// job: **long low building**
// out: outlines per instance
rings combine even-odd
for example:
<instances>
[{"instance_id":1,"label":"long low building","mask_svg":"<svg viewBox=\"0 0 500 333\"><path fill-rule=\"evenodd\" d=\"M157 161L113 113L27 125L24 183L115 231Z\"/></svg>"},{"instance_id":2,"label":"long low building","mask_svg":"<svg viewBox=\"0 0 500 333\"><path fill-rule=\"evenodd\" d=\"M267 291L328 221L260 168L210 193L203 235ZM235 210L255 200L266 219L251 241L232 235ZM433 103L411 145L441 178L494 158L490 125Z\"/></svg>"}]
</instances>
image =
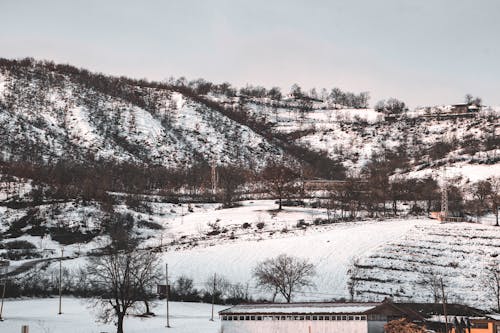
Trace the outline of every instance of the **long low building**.
<instances>
[{"instance_id":1,"label":"long low building","mask_svg":"<svg viewBox=\"0 0 500 333\"><path fill-rule=\"evenodd\" d=\"M442 312L442 308L439 304L421 303L394 303L390 301L386 301L378 303L298 303L281 304L273 303L237 305L219 312L221 319L221 333L371 333L383 333L385 324L392 320L404 318L435 330L444 332L446 326L443 320L436 320ZM480 310L457 304L450 304L448 316L449 324L448 331L454 330L453 333L463 332L463 329L455 329L452 323L459 316L470 319L469 333L496 333L500 331L500 323ZM483 330L486 321L492 330Z\"/></svg>"},{"instance_id":2,"label":"long low building","mask_svg":"<svg viewBox=\"0 0 500 333\"><path fill-rule=\"evenodd\" d=\"M325 333L329 332L344 333L382 333L386 322L395 318L400 318L405 315L390 303L302 303L280 304L258 304L238 305L220 312L221 322L221 333L262 333L266 332L279 333Z\"/></svg>"}]
</instances>

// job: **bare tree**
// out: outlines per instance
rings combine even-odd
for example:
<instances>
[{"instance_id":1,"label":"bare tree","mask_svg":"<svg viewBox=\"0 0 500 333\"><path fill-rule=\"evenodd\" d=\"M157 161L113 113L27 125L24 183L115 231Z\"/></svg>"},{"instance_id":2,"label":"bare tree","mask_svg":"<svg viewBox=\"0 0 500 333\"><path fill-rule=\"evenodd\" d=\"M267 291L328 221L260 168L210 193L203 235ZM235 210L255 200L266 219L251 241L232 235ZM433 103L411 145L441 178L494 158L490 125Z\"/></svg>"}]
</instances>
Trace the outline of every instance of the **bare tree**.
<instances>
[{"instance_id":1,"label":"bare tree","mask_svg":"<svg viewBox=\"0 0 500 333\"><path fill-rule=\"evenodd\" d=\"M232 207L234 203L236 196L236 192L238 188L245 182L245 175L242 169L236 166L226 166L218 168L219 181L219 185L222 191L222 201L225 207Z\"/></svg>"},{"instance_id":2,"label":"bare tree","mask_svg":"<svg viewBox=\"0 0 500 333\"><path fill-rule=\"evenodd\" d=\"M150 309L150 305L151 301L155 296L153 291L157 284L160 283L162 272L161 272L159 256L154 252L149 251L145 251L137 258L143 261L143 268L132 274L136 275L133 277L137 280L139 288L139 298L143 301L145 308L144 315L155 315Z\"/></svg>"},{"instance_id":3,"label":"bare tree","mask_svg":"<svg viewBox=\"0 0 500 333\"><path fill-rule=\"evenodd\" d=\"M349 279L347 283L348 290L350 295L350 301L353 302L355 297L356 291L360 283L360 278L359 280L360 274L359 260L360 259L356 258L351 261L351 262L350 266L347 272L348 278Z\"/></svg>"},{"instance_id":4,"label":"bare tree","mask_svg":"<svg viewBox=\"0 0 500 333\"><path fill-rule=\"evenodd\" d=\"M315 266L306 259L302 259L284 254L282 254L274 258L271 258L257 264L253 271L253 275L257 282L257 286L281 294L289 304L291 302L293 294L300 291L304 288L313 286L312 280L316 273Z\"/></svg>"},{"instance_id":5,"label":"bare tree","mask_svg":"<svg viewBox=\"0 0 500 333\"><path fill-rule=\"evenodd\" d=\"M486 212L487 208L487 200L490 196L492 191L490 182L486 180L482 180L476 182L471 185L470 191L474 199L472 202L472 208L474 211L477 219L479 222L479 217Z\"/></svg>"},{"instance_id":6,"label":"bare tree","mask_svg":"<svg viewBox=\"0 0 500 333\"><path fill-rule=\"evenodd\" d=\"M136 308L138 302L147 301L146 289L155 279L154 275L158 272L156 267L157 263L157 257L149 251L141 250L137 248L137 240L133 239L130 234L125 231L113 237L111 243L104 247L101 255L93 256L88 258L87 274L93 289L98 291L98 295L94 298L95 304L99 309L99 319L105 322L109 322L114 321L117 327L117 333L123 333L124 318L132 309Z\"/></svg>"},{"instance_id":7,"label":"bare tree","mask_svg":"<svg viewBox=\"0 0 500 333\"><path fill-rule=\"evenodd\" d=\"M387 114L401 114L409 110L408 109L408 108L404 102L399 100L395 98L390 98L386 101L382 100L376 103L375 108L376 112L381 112Z\"/></svg>"},{"instance_id":8,"label":"bare tree","mask_svg":"<svg viewBox=\"0 0 500 333\"><path fill-rule=\"evenodd\" d=\"M481 106L482 102L482 99L479 97L474 97L474 96L470 94L466 94L464 98L466 104L470 105L474 105Z\"/></svg>"},{"instance_id":9,"label":"bare tree","mask_svg":"<svg viewBox=\"0 0 500 333\"><path fill-rule=\"evenodd\" d=\"M499 219L500 197L500 177L493 177L490 181L491 186L491 190L488 196L488 200L490 204L491 209L495 215L496 219L496 221L495 226L499 226Z\"/></svg>"},{"instance_id":10,"label":"bare tree","mask_svg":"<svg viewBox=\"0 0 500 333\"><path fill-rule=\"evenodd\" d=\"M426 289L432 294L433 300L436 304L442 301L443 299L441 281L442 277L440 275L433 271L426 272L428 273L423 274L421 279L420 282L424 287Z\"/></svg>"},{"instance_id":11,"label":"bare tree","mask_svg":"<svg viewBox=\"0 0 500 333\"><path fill-rule=\"evenodd\" d=\"M282 208L282 199L287 195L289 195L295 191L294 183L299 178L299 174L292 169L286 166L282 163L276 163L272 160L262 172L262 177L266 184L268 191L279 199L279 210L283 209Z\"/></svg>"},{"instance_id":12,"label":"bare tree","mask_svg":"<svg viewBox=\"0 0 500 333\"><path fill-rule=\"evenodd\" d=\"M495 311L500 311L500 264L497 262L495 262L486 267L484 277L484 281L487 288L489 292L493 294L495 298L496 307Z\"/></svg>"}]
</instances>

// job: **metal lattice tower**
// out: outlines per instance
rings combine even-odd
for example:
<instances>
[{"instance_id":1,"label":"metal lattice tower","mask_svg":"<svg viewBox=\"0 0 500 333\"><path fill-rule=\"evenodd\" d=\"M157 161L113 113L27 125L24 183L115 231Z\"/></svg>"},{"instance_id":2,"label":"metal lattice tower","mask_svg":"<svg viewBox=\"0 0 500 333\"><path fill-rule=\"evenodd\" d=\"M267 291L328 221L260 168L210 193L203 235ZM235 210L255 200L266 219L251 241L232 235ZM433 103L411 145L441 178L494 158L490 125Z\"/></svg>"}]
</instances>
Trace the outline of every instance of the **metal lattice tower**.
<instances>
[{"instance_id":1,"label":"metal lattice tower","mask_svg":"<svg viewBox=\"0 0 500 333\"><path fill-rule=\"evenodd\" d=\"M448 185L446 179L443 179L442 191L441 196L441 219L445 222L448 217Z\"/></svg>"},{"instance_id":2,"label":"metal lattice tower","mask_svg":"<svg viewBox=\"0 0 500 333\"><path fill-rule=\"evenodd\" d=\"M211 179L212 191L212 195L216 196L217 185L218 181L218 177L216 168L217 166L217 162L215 158L212 162L211 171Z\"/></svg>"}]
</instances>

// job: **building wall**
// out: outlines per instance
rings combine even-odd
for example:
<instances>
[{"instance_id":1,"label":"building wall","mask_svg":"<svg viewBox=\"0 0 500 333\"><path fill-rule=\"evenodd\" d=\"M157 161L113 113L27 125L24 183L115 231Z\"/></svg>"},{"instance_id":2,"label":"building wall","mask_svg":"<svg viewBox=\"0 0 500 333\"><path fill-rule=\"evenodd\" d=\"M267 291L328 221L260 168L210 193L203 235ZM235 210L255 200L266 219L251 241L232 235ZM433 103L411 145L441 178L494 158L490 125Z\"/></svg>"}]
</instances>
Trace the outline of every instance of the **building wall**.
<instances>
[{"instance_id":1,"label":"building wall","mask_svg":"<svg viewBox=\"0 0 500 333\"><path fill-rule=\"evenodd\" d=\"M333 333L368 333L368 321L318 321L296 320L263 320L261 321L222 321L221 333Z\"/></svg>"},{"instance_id":2,"label":"building wall","mask_svg":"<svg viewBox=\"0 0 500 333\"><path fill-rule=\"evenodd\" d=\"M475 327L471 328L471 333L498 333L494 330L496 329L495 324L493 321L489 321L491 322L487 322L487 328L481 328ZM454 327L451 329L451 333L456 333L456 331ZM467 331L468 333L468 330Z\"/></svg>"},{"instance_id":3,"label":"building wall","mask_svg":"<svg viewBox=\"0 0 500 333\"><path fill-rule=\"evenodd\" d=\"M368 320L368 333L384 333L384 325L388 322L384 321L374 321L370 320L369 322Z\"/></svg>"}]
</instances>

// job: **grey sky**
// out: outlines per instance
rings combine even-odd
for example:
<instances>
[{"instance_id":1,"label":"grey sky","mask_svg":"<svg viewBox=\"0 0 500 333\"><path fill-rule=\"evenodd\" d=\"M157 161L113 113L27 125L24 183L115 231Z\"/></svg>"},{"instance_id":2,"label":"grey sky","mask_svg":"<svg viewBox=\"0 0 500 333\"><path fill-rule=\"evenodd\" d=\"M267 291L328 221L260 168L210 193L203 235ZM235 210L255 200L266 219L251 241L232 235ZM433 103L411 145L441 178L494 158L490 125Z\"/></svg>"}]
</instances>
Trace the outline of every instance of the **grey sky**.
<instances>
[{"instance_id":1,"label":"grey sky","mask_svg":"<svg viewBox=\"0 0 500 333\"><path fill-rule=\"evenodd\" d=\"M107 73L160 80L172 76L185 76L190 79L201 77L217 82L228 81L238 86L248 83L268 86L277 85L287 90L295 81L306 88L335 86L352 91L371 91L371 103L392 96L401 98L412 106L460 102L466 92L481 96L486 104L500 105L500 0L382 0L281 1L263 0L150 1L108 0L93 1L47 0L0 0L0 57L14 58L28 56L68 63Z\"/></svg>"}]
</instances>

